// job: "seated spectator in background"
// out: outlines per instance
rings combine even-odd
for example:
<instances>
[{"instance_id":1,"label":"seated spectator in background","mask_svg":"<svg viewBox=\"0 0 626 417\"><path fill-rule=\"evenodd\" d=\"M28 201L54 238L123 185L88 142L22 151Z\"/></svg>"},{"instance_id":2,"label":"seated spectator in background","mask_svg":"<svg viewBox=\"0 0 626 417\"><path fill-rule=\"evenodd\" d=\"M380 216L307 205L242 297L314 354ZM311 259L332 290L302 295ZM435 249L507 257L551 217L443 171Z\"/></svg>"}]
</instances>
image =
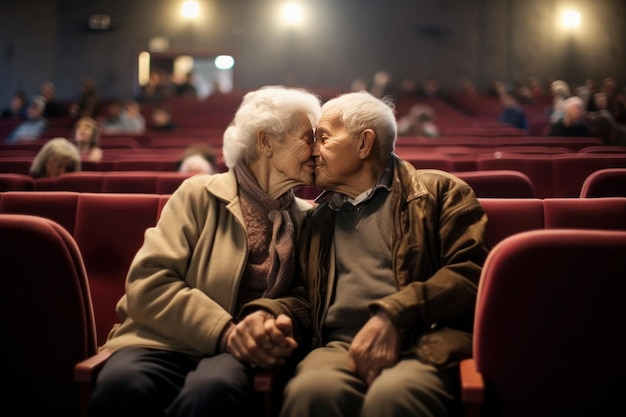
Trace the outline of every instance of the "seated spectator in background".
<instances>
[{"instance_id":1,"label":"seated spectator in background","mask_svg":"<svg viewBox=\"0 0 626 417\"><path fill-rule=\"evenodd\" d=\"M46 81L41 85L40 93L44 100L45 105L43 113L44 117L49 118L69 116L68 108L66 106L55 99L56 90L55 86L52 82Z\"/></svg>"},{"instance_id":2,"label":"seated spectator in background","mask_svg":"<svg viewBox=\"0 0 626 417\"><path fill-rule=\"evenodd\" d=\"M101 161L103 156L103 151L99 143L100 136L99 127L97 122L95 119L88 117L82 117L75 124L73 134L73 138L76 145L82 158L96 162Z\"/></svg>"},{"instance_id":3,"label":"seated spectator in background","mask_svg":"<svg viewBox=\"0 0 626 417\"><path fill-rule=\"evenodd\" d=\"M201 144L199 145L193 145L187 148L181 158L177 163L177 168L180 173L195 173L213 174L219 172L217 157L213 149L210 145Z\"/></svg>"},{"instance_id":4,"label":"seated spectator in background","mask_svg":"<svg viewBox=\"0 0 626 417\"><path fill-rule=\"evenodd\" d=\"M367 91L368 87L368 85L364 78L357 78L353 80L352 81L350 87L350 91L355 92L363 91Z\"/></svg>"},{"instance_id":5,"label":"seated spectator in background","mask_svg":"<svg viewBox=\"0 0 626 417\"><path fill-rule=\"evenodd\" d=\"M9 106L3 109L1 113L0 118L6 120L25 120L27 117L27 101L26 94L22 91L18 91L11 97L10 101Z\"/></svg>"},{"instance_id":6,"label":"seated spectator in background","mask_svg":"<svg viewBox=\"0 0 626 417\"><path fill-rule=\"evenodd\" d=\"M149 129L155 131L171 131L175 130L178 126L173 121L171 112L165 108L161 107L156 107L151 111L150 118Z\"/></svg>"},{"instance_id":7,"label":"seated spectator in background","mask_svg":"<svg viewBox=\"0 0 626 417\"><path fill-rule=\"evenodd\" d=\"M197 98L197 89L193 81L193 72L187 72L182 82L176 85L176 95L179 97L189 98L193 98L193 99Z\"/></svg>"},{"instance_id":8,"label":"seated spectator in background","mask_svg":"<svg viewBox=\"0 0 626 417\"><path fill-rule=\"evenodd\" d=\"M174 95L174 91L170 84L166 74L156 70L150 72L149 78L147 83L141 87L141 91L139 95L138 100L145 102L152 102L164 100Z\"/></svg>"},{"instance_id":9,"label":"seated spectator in background","mask_svg":"<svg viewBox=\"0 0 626 417\"><path fill-rule=\"evenodd\" d=\"M90 77L86 77L81 84L81 90L77 101L70 106L69 110L69 114L72 118L77 119L81 117L95 117L98 110L99 100L96 81Z\"/></svg>"},{"instance_id":10,"label":"seated spectator in background","mask_svg":"<svg viewBox=\"0 0 626 417\"><path fill-rule=\"evenodd\" d=\"M442 95L439 82L434 79L426 79L422 85L422 94L424 97L431 98L441 97Z\"/></svg>"},{"instance_id":11,"label":"seated spectator in background","mask_svg":"<svg viewBox=\"0 0 626 417\"><path fill-rule=\"evenodd\" d=\"M571 94L569 85L563 80L554 80L550 85L551 92L552 96L552 105L548 112L549 114L550 120L552 123L556 122L562 118L564 114L564 101L569 98Z\"/></svg>"},{"instance_id":12,"label":"seated spectator in background","mask_svg":"<svg viewBox=\"0 0 626 417\"><path fill-rule=\"evenodd\" d=\"M27 109L27 119L22 121L9 135L6 139L7 142L15 142L39 139L48 125L48 120L43 115L44 104L43 100L35 98L29 105Z\"/></svg>"},{"instance_id":13,"label":"seated spectator in background","mask_svg":"<svg viewBox=\"0 0 626 417\"><path fill-rule=\"evenodd\" d=\"M122 103L118 100L111 100L107 105L104 112L104 115L98 117L101 127L112 126L116 126L120 124L121 115L122 109Z\"/></svg>"},{"instance_id":14,"label":"seated spectator in background","mask_svg":"<svg viewBox=\"0 0 626 417\"><path fill-rule=\"evenodd\" d=\"M33 178L54 178L62 174L70 172L77 172L81 170L81 161L79 152L77 147L65 138L55 138L48 141L39 151L34 159L30 169L30 173Z\"/></svg>"},{"instance_id":15,"label":"seated spectator in background","mask_svg":"<svg viewBox=\"0 0 626 417\"><path fill-rule=\"evenodd\" d=\"M551 124L547 136L583 137L591 136L588 123L586 119L584 100L577 96L573 96L563 101L563 108L564 114L562 118Z\"/></svg>"},{"instance_id":16,"label":"seated spectator in background","mask_svg":"<svg viewBox=\"0 0 626 417\"><path fill-rule=\"evenodd\" d=\"M598 137L602 139L604 145L615 146L626 146L626 126L617 123L614 119L611 113L607 110L600 110L595 113L590 123L590 129L591 133L594 137Z\"/></svg>"},{"instance_id":17,"label":"seated spectator in background","mask_svg":"<svg viewBox=\"0 0 626 417\"><path fill-rule=\"evenodd\" d=\"M475 83L471 79L465 78L460 79L462 93L467 97L470 98L475 98L479 96L479 92L477 88Z\"/></svg>"},{"instance_id":18,"label":"seated spectator in background","mask_svg":"<svg viewBox=\"0 0 626 417\"><path fill-rule=\"evenodd\" d=\"M529 127L528 121L525 113L520 104L518 99L514 93L505 92L499 93L500 100L503 106L503 110L498 119L499 122L507 123L519 129L528 129Z\"/></svg>"},{"instance_id":19,"label":"seated spectator in background","mask_svg":"<svg viewBox=\"0 0 626 417\"><path fill-rule=\"evenodd\" d=\"M438 128L434 122L435 116L434 110L429 106L417 104L412 106L408 114L398 120L398 135L403 135L423 137L439 137L440 133Z\"/></svg>"},{"instance_id":20,"label":"seated spectator in background","mask_svg":"<svg viewBox=\"0 0 626 417\"><path fill-rule=\"evenodd\" d=\"M141 112L141 108L138 102L132 99L126 101L122 106L118 114L116 114L114 110L110 113L111 118L104 121L101 126L101 134L144 134L146 125L145 119Z\"/></svg>"},{"instance_id":21,"label":"seated spectator in background","mask_svg":"<svg viewBox=\"0 0 626 417\"><path fill-rule=\"evenodd\" d=\"M370 86L369 91L374 97L382 98L387 96L395 100L396 96L396 93L393 88L391 75L386 71L381 70L376 72L373 77L372 85Z\"/></svg>"}]
</instances>

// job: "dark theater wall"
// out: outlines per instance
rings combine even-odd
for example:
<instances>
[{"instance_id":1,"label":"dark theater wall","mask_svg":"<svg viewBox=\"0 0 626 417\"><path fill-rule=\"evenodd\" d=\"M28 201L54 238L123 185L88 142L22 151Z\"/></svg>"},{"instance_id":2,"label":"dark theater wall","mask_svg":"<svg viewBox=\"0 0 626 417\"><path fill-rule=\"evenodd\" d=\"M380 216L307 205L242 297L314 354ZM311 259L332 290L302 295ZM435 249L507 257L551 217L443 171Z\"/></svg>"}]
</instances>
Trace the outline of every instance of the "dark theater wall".
<instances>
[{"instance_id":1,"label":"dark theater wall","mask_svg":"<svg viewBox=\"0 0 626 417\"><path fill-rule=\"evenodd\" d=\"M129 97L137 91L137 57L155 36L169 40L169 51L197 54L230 54L235 57L234 84L236 89L250 89L265 84L292 82L311 87L348 87L353 79L360 77L369 80L378 69L386 69L397 81L408 76L419 81L436 77L447 90L457 89L462 78L470 78L482 89L489 88L495 80L525 83L530 75L545 80L561 78L575 84L591 78L598 81L607 75L626 83L626 2L622 0L438 0L303 0L306 23L297 28L285 28L277 19L282 1L262 0L199 0L203 15L200 20L191 22L180 19L180 0L0 0L0 105L4 107L15 90L24 89L29 96L37 93L42 80L51 80L56 84L58 98L70 100L78 94L81 81L88 75L96 80L100 94L105 97ZM577 8L583 16L579 31L566 32L557 27L557 16L565 5ZM111 29L103 31L87 30L88 18L96 13L111 16Z\"/></svg>"}]
</instances>

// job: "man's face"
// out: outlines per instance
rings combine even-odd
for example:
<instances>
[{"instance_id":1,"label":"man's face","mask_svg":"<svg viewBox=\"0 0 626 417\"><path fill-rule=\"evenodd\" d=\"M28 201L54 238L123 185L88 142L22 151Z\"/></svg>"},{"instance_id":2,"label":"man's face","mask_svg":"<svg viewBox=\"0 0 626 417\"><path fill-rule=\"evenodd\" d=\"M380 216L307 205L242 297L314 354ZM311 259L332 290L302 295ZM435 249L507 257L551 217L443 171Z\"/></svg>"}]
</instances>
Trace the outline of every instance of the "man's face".
<instances>
[{"instance_id":1,"label":"man's face","mask_svg":"<svg viewBox=\"0 0 626 417\"><path fill-rule=\"evenodd\" d=\"M351 186L352 180L362 167L363 162L359 157L359 141L347 131L339 119L339 114L330 110L322 114L317 124L313 149L313 157L315 161L315 185L319 188L334 191L339 191L346 186Z\"/></svg>"}]
</instances>

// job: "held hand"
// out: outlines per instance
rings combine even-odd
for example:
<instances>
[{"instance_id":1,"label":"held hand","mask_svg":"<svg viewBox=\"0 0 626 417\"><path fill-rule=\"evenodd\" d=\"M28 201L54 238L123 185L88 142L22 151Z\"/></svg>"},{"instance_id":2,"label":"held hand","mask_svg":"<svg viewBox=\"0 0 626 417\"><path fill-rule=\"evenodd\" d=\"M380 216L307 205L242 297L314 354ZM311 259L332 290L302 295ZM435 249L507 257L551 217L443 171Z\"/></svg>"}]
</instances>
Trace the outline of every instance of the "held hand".
<instances>
[{"instance_id":1,"label":"held hand","mask_svg":"<svg viewBox=\"0 0 626 417\"><path fill-rule=\"evenodd\" d=\"M276 319L269 313L262 311L257 311L247 316L230 330L225 336L225 351L230 353L238 359L253 366L266 368L284 363L285 359L291 355L297 344L292 335L291 319L283 314Z\"/></svg>"},{"instance_id":2,"label":"held hand","mask_svg":"<svg viewBox=\"0 0 626 417\"><path fill-rule=\"evenodd\" d=\"M349 350L349 362L348 366L368 385L372 383L384 369L392 366L397 363L399 357L400 345L400 337L399 332L395 326L383 311L379 311L369 319L369 320L355 336Z\"/></svg>"}]
</instances>

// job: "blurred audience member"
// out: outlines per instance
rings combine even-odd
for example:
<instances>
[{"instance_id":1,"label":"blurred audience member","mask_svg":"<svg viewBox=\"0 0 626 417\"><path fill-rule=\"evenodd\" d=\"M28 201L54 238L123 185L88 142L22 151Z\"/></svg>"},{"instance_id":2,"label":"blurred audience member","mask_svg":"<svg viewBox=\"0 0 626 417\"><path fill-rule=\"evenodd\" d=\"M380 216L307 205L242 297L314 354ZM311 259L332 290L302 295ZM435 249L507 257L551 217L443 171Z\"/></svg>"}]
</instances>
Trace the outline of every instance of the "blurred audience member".
<instances>
[{"instance_id":1,"label":"blurred audience member","mask_svg":"<svg viewBox=\"0 0 626 417\"><path fill-rule=\"evenodd\" d=\"M141 108L138 102L132 99L126 101L122 106L119 114L116 115L114 107L109 114L111 118L104 121L101 126L101 134L142 134L145 132L146 124L145 119L141 112Z\"/></svg>"},{"instance_id":2,"label":"blurred audience member","mask_svg":"<svg viewBox=\"0 0 626 417\"><path fill-rule=\"evenodd\" d=\"M529 127L528 121L525 113L519 102L518 98L515 94L504 91L500 93L500 100L503 106L503 110L498 119L499 122L507 123L519 129L528 129Z\"/></svg>"},{"instance_id":3,"label":"blurred audience member","mask_svg":"<svg viewBox=\"0 0 626 417\"><path fill-rule=\"evenodd\" d=\"M54 84L50 81L46 81L41 85L40 93L44 100L45 106L43 112L44 117L49 118L69 116L68 108L63 104L56 100L55 96L56 92L56 88Z\"/></svg>"},{"instance_id":4,"label":"blurred audience member","mask_svg":"<svg viewBox=\"0 0 626 417\"><path fill-rule=\"evenodd\" d=\"M561 119L564 115L564 103L571 95L569 85L565 81L561 80L554 80L550 85L551 92L552 96L552 106L549 111L549 115L551 123L554 123Z\"/></svg>"},{"instance_id":5,"label":"blurred audience member","mask_svg":"<svg viewBox=\"0 0 626 417\"><path fill-rule=\"evenodd\" d=\"M398 130L398 135L403 135L423 137L439 137L440 135L438 128L434 122L435 116L434 110L429 106L417 104L412 106L408 114L398 120L397 126Z\"/></svg>"},{"instance_id":6,"label":"blurred audience member","mask_svg":"<svg viewBox=\"0 0 626 417\"><path fill-rule=\"evenodd\" d=\"M150 118L149 129L156 131L171 131L175 130L178 126L173 121L171 112L167 109L162 107L156 107L151 111Z\"/></svg>"},{"instance_id":7,"label":"blurred audience member","mask_svg":"<svg viewBox=\"0 0 626 417\"><path fill-rule=\"evenodd\" d=\"M395 101L395 92L393 89L391 75L386 71L381 70L376 72L373 77L373 82L369 90L372 95L378 98L389 97Z\"/></svg>"},{"instance_id":8,"label":"blurred audience member","mask_svg":"<svg viewBox=\"0 0 626 417\"><path fill-rule=\"evenodd\" d=\"M479 94L478 90L475 83L471 80L467 78L462 78L460 81L461 85L461 89L463 93L466 97L473 98L477 97Z\"/></svg>"},{"instance_id":9,"label":"blurred audience member","mask_svg":"<svg viewBox=\"0 0 626 417\"><path fill-rule=\"evenodd\" d=\"M48 120L43 115L44 103L41 98L35 97L29 105L27 109L27 119L22 121L9 135L6 139L7 142L13 142L30 140L34 140L40 138L42 134L48 126Z\"/></svg>"},{"instance_id":10,"label":"blurred audience member","mask_svg":"<svg viewBox=\"0 0 626 417\"><path fill-rule=\"evenodd\" d=\"M428 79L423 82L422 87L422 93L425 97L432 98L441 97L441 92L440 85L438 81L434 79Z\"/></svg>"},{"instance_id":11,"label":"blurred audience member","mask_svg":"<svg viewBox=\"0 0 626 417\"><path fill-rule=\"evenodd\" d=\"M166 75L159 71L155 70L150 72L149 78L147 83L141 87L141 91L138 100L143 101L161 101L170 97L173 95L173 88L171 87Z\"/></svg>"},{"instance_id":12,"label":"blurred audience member","mask_svg":"<svg viewBox=\"0 0 626 417\"><path fill-rule=\"evenodd\" d=\"M194 83L194 78L192 72L187 72L182 82L176 85L176 95L180 97L190 98L194 99L197 98L197 89Z\"/></svg>"},{"instance_id":13,"label":"blurred audience member","mask_svg":"<svg viewBox=\"0 0 626 417\"><path fill-rule=\"evenodd\" d=\"M210 145L202 144L194 145L188 147L181 158L177 163L178 171L182 173L205 174L213 174L219 172L217 157L214 150Z\"/></svg>"},{"instance_id":14,"label":"blurred audience member","mask_svg":"<svg viewBox=\"0 0 626 417\"><path fill-rule=\"evenodd\" d=\"M98 124L95 119L88 117L83 117L77 121L74 127L73 138L76 145L82 158L96 162L101 161L103 156L103 151L100 145L100 133Z\"/></svg>"},{"instance_id":15,"label":"blurred audience member","mask_svg":"<svg viewBox=\"0 0 626 417\"><path fill-rule=\"evenodd\" d=\"M350 89L351 92L367 91L368 87L367 82L362 78L356 78L351 82Z\"/></svg>"},{"instance_id":16,"label":"blurred audience member","mask_svg":"<svg viewBox=\"0 0 626 417\"><path fill-rule=\"evenodd\" d=\"M33 178L54 178L62 174L69 172L76 172L81 170L81 161L79 152L77 147L65 138L55 138L48 141L39 151L35 157L31 166L30 171Z\"/></svg>"},{"instance_id":17,"label":"blurred audience member","mask_svg":"<svg viewBox=\"0 0 626 417\"><path fill-rule=\"evenodd\" d=\"M615 146L626 146L626 126L616 123L611 113L606 110L599 110L593 117L590 123L590 129L593 136L601 138L604 145Z\"/></svg>"},{"instance_id":18,"label":"blurred audience member","mask_svg":"<svg viewBox=\"0 0 626 417\"><path fill-rule=\"evenodd\" d=\"M1 113L0 117L1 119L20 120L25 120L27 117L27 100L25 92L20 90L15 93L11 98L8 107L4 108Z\"/></svg>"},{"instance_id":19,"label":"blurred audience member","mask_svg":"<svg viewBox=\"0 0 626 417\"><path fill-rule=\"evenodd\" d=\"M92 77L87 77L82 81L80 94L76 102L71 105L69 111L70 116L76 119L83 117L95 117L98 110L99 100L96 81Z\"/></svg>"},{"instance_id":20,"label":"blurred audience member","mask_svg":"<svg viewBox=\"0 0 626 417\"><path fill-rule=\"evenodd\" d=\"M544 92L540 82L538 78L534 76L532 76L528 79L529 83L529 87L531 96L534 102L540 99L544 96Z\"/></svg>"},{"instance_id":21,"label":"blurred audience member","mask_svg":"<svg viewBox=\"0 0 626 417\"><path fill-rule=\"evenodd\" d=\"M577 96L573 96L563 101L563 109L564 113L562 118L550 125L548 136L584 137L592 136L586 119L584 103L583 99Z\"/></svg>"}]
</instances>

